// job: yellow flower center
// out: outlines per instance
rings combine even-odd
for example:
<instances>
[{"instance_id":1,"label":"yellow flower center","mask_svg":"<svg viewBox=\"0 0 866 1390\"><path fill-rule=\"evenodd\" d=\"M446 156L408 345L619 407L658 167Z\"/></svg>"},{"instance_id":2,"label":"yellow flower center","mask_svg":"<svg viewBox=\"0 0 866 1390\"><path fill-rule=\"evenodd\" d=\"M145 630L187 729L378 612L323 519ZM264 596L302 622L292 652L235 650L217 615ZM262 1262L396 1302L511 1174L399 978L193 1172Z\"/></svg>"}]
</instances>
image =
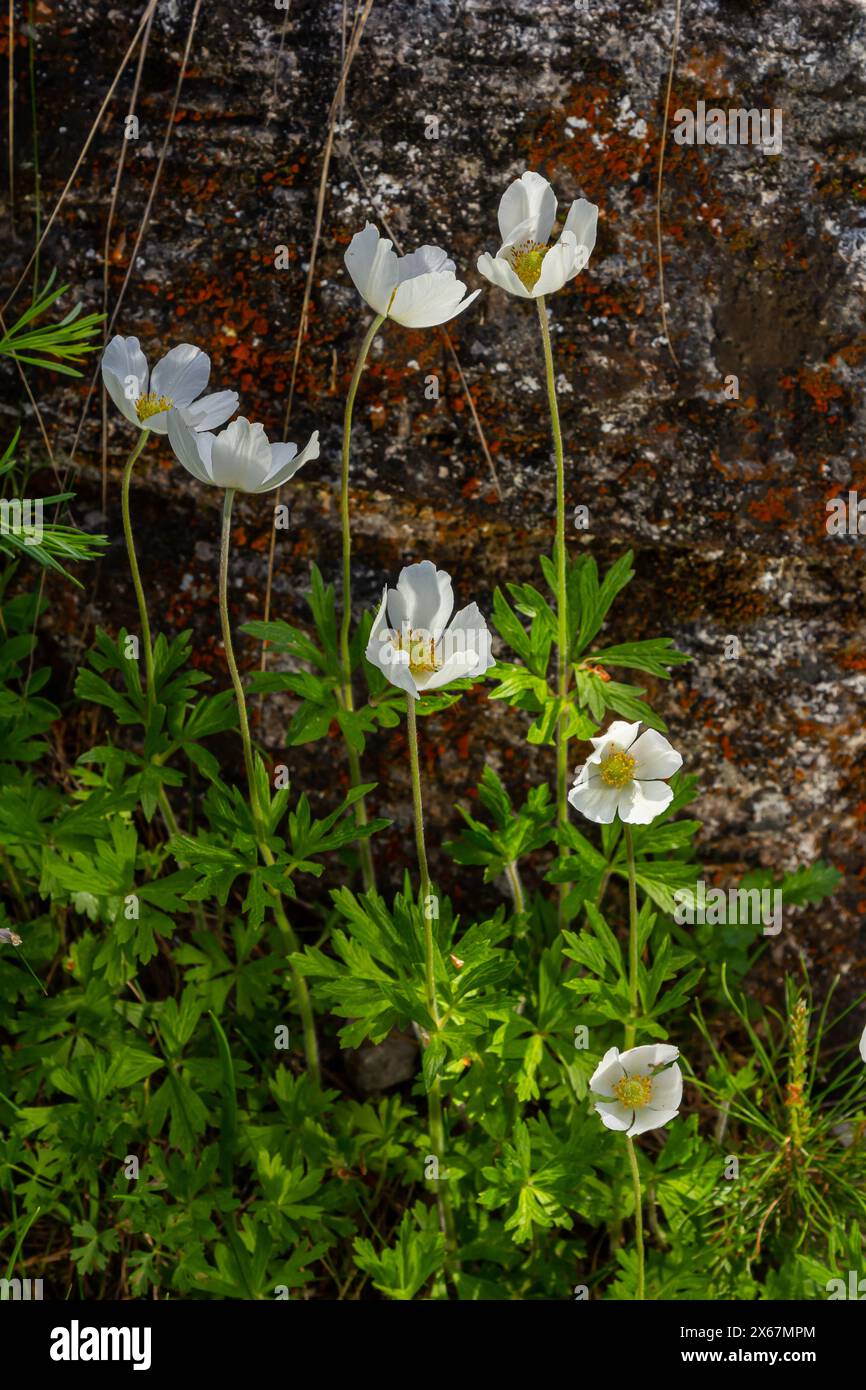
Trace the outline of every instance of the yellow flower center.
<instances>
[{"instance_id":1,"label":"yellow flower center","mask_svg":"<svg viewBox=\"0 0 866 1390\"><path fill-rule=\"evenodd\" d=\"M412 676L432 673L439 669L442 663L437 654L435 638L409 630L405 630L403 634L399 635L394 643L396 650L408 652L409 658L409 669Z\"/></svg>"},{"instance_id":2,"label":"yellow flower center","mask_svg":"<svg viewBox=\"0 0 866 1390\"><path fill-rule=\"evenodd\" d=\"M135 404L136 413L140 423L160 413L170 410L173 406L173 399L164 396L160 396L155 393L149 393L139 397Z\"/></svg>"},{"instance_id":3,"label":"yellow flower center","mask_svg":"<svg viewBox=\"0 0 866 1390\"><path fill-rule=\"evenodd\" d=\"M613 1086L615 1096L626 1107L632 1109L639 1109L648 1104L652 1096L652 1079L648 1076L633 1075L625 1077Z\"/></svg>"},{"instance_id":4,"label":"yellow flower center","mask_svg":"<svg viewBox=\"0 0 866 1390\"><path fill-rule=\"evenodd\" d=\"M532 291L539 279L544 258L549 248L546 244L535 243L529 240L512 248L511 253L512 265L518 277L528 291Z\"/></svg>"},{"instance_id":5,"label":"yellow flower center","mask_svg":"<svg viewBox=\"0 0 866 1390\"><path fill-rule=\"evenodd\" d=\"M623 788L633 780L636 758L614 745L611 750L601 763L600 768L601 779L610 787Z\"/></svg>"}]
</instances>

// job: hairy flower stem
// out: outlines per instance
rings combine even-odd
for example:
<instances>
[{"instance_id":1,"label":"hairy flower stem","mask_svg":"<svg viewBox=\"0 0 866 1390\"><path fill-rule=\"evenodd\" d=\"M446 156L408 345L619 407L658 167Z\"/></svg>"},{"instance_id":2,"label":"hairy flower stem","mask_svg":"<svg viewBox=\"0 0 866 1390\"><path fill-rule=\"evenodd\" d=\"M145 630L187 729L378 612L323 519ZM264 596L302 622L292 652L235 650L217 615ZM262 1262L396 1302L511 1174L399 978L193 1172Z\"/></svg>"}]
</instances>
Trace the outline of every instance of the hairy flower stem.
<instances>
[{"instance_id":1,"label":"hairy flower stem","mask_svg":"<svg viewBox=\"0 0 866 1390\"><path fill-rule=\"evenodd\" d=\"M420 900L424 937L425 973L425 996L428 1012L437 1031L440 1023L435 984L433 925L429 912L431 889L425 844L415 701L411 695L407 695L407 717L416 845L421 883ZM437 1199L441 1223L449 1250L453 1251L456 1247L455 1223L445 1171L445 1139L440 1080L437 1075L428 1091L428 1109L431 1140L440 1175L437 1181Z\"/></svg>"},{"instance_id":2,"label":"hairy flower stem","mask_svg":"<svg viewBox=\"0 0 866 1390\"><path fill-rule=\"evenodd\" d=\"M228 608L228 570L231 517L235 489L226 489L224 500L219 569L219 604L224 648L237 704L251 807L258 848L262 858L270 868L275 864L274 856L267 842L267 831L258 796L245 694L234 654ZM306 982L294 965L290 965L298 1007L302 1020L307 1067L314 1084L320 1084L320 1072L317 1040L312 1006ZM297 939L284 910L280 894L276 888L268 886L275 917L283 937L287 955L298 950Z\"/></svg>"},{"instance_id":3,"label":"hairy flower stem","mask_svg":"<svg viewBox=\"0 0 866 1390\"><path fill-rule=\"evenodd\" d=\"M146 680L145 698L148 718L154 702L155 688L153 651L149 619L136 554L131 520L130 493L132 470L145 445L150 431L141 430L141 436L137 445L130 455L124 469L122 488L122 506L123 526L130 569L138 605L144 652ZM180 831L164 787L159 788L158 800L169 834L175 837ZM198 927L203 930L206 926L202 904L194 904L191 909Z\"/></svg>"},{"instance_id":4,"label":"hairy flower stem","mask_svg":"<svg viewBox=\"0 0 866 1390\"><path fill-rule=\"evenodd\" d=\"M645 1293L644 1250L642 1196L638 1163L633 1140L630 1136L626 1136L626 1140L632 1176L634 1197L636 1246L638 1266L636 1300L644 1301Z\"/></svg>"},{"instance_id":5,"label":"hairy flower stem","mask_svg":"<svg viewBox=\"0 0 866 1390\"><path fill-rule=\"evenodd\" d=\"M568 820L567 799L568 759L567 712L566 702L569 682L567 589L566 570L564 454L558 407L551 341L544 295L536 300L544 353L548 396L555 455L556 477L556 537L555 554L558 592L557 603L558 633L557 693L560 705L556 734L556 788L557 824L560 830L564 828ZM559 884L558 903L558 923L561 930L565 926L564 906L567 884Z\"/></svg>"},{"instance_id":6,"label":"hairy flower stem","mask_svg":"<svg viewBox=\"0 0 866 1390\"><path fill-rule=\"evenodd\" d=\"M639 951L639 929L634 850L630 825L623 824L627 860L629 905L629 991L630 1013L625 1032L625 1049L635 1046L636 1026L639 1009L638 973Z\"/></svg>"},{"instance_id":7,"label":"hairy flower stem","mask_svg":"<svg viewBox=\"0 0 866 1390\"><path fill-rule=\"evenodd\" d=\"M137 559L132 528L130 508L130 488L133 467L144 447L150 432L143 428L138 442L126 462L122 482L122 511L123 527L131 575L138 605L144 652L146 683L146 707L149 715L154 700L154 662L149 619Z\"/></svg>"},{"instance_id":8,"label":"hairy flower stem","mask_svg":"<svg viewBox=\"0 0 866 1390\"><path fill-rule=\"evenodd\" d=\"M638 975L639 951L639 922L638 918L634 852L631 827L624 823L623 829L627 860L629 907L629 1020L625 1028L625 1051L634 1046L636 1035L636 1024L639 1010ZM644 1300L644 1258L642 1202L638 1164L632 1138L626 1136L634 1193L636 1242L638 1261L638 1300Z\"/></svg>"},{"instance_id":9,"label":"hairy flower stem","mask_svg":"<svg viewBox=\"0 0 866 1390\"><path fill-rule=\"evenodd\" d=\"M342 453L341 490L342 570L342 593L343 607L340 630L340 647L342 674L342 696L345 709L350 712L354 709L353 698L350 649L351 601L351 537L349 495L349 473L352 417L355 398L368 353L376 334L384 321L385 315L376 315L361 345L355 365L345 405ZM369 839L363 838L357 843L365 891L370 892L376 888L375 873ZM347 750L351 787L362 785L359 755L347 740ZM355 805L356 823L362 826L368 824L365 800L362 796Z\"/></svg>"}]
</instances>

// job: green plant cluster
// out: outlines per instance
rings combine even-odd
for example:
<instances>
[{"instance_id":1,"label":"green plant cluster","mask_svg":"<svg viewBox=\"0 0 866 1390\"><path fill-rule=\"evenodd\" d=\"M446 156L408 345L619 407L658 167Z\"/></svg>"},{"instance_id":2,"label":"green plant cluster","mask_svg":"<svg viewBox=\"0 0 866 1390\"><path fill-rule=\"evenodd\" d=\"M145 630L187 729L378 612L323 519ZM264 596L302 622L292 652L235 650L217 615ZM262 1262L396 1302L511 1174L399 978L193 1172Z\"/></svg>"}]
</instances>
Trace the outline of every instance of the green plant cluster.
<instances>
[{"instance_id":1,"label":"green plant cluster","mask_svg":"<svg viewBox=\"0 0 866 1390\"><path fill-rule=\"evenodd\" d=\"M647 1296L654 1299L824 1297L828 1281L863 1263L866 1072L850 1043L850 1010L814 1000L808 978L789 978L775 1009L750 991L750 973L768 944L759 922L684 927L676 921L677 894L700 878L695 776L677 773L670 808L633 832L638 915L637 1017L631 1017L625 927L628 866L621 826L559 825L548 785L509 788L490 765L459 807L461 822L443 849L457 872L500 890L500 904L478 919L456 912L446 879L422 897L410 871L395 896L359 889L357 844L387 827L388 788L363 783L317 818L307 797L254 751L256 819L247 794L226 777L217 749L236 738L238 716L231 690L218 690L191 664L189 634L155 636L153 689L143 692L135 634L98 631L68 700L53 702L36 635L45 602L40 578L60 553L85 560L93 540L78 533L70 550L7 554L0 584L0 1179L5 1270L44 1278L56 1297L632 1299L637 1295L632 1192L623 1142L600 1124L588 1080L629 1017L641 1041L675 1039L687 1078L681 1115L636 1149L647 1212ZM628 553L601 576L588 554L568 563L568 708L551 670L557 635L556 565L544 557L538 584L514 583L494 597L493 620L504 655L488 674L488 697L511 705L530 744L551 744L561 721L574 741L593 737L610 714L665 728L631 673L663 680L686 658L666 638L617 643L615 602L634 577ZM373 732L400 724L407 698L363 658L372 615L356 626L350 648L356 703L346 705L333 586L312 568L307 626L254 622L245 631L271 645L278 667L249 680L252 692L294 697L287 748L343 737L359 755ZM417 1050L414 1076L382 1094L360 1099L343 1064L346 1052L397 1038ZM752 873L742 886L779 889L787 909L805 911L834 892L838 873L821 862L788 874ZM323 1061L320 1082L306 1067L297 1005L303 985L311 991ZM424 1102L437 1086L447 1126L441 1171ZM424 928L432 920L437 1018L431 1017L424 985ZM71 720L96 731L91 747L67 763L63 730ZM435 719L470 683L422 696L417 713ZM453 1241L443 1225L439 1197L446 1182L454 1215ZM30 353L47 345L18 333L10 341ZM354 811L364 795L375 814L361 825ZM556 898L563 885L566 927L559 930Z\"/></svg>"}]
</instances>

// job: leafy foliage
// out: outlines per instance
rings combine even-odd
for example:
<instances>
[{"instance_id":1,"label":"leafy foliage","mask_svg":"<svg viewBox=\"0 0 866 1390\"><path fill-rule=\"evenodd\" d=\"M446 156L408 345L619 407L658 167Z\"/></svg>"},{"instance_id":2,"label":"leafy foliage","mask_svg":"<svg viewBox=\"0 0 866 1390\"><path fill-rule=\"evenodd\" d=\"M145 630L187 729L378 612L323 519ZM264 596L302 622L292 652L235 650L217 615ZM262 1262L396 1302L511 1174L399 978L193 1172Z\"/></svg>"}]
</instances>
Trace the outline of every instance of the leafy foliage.
<instances>
[{"instance_id":1,"label":"leafy foliage","mask_svg":"<svg viewBox=\"0 0 866 1390\"><path fill-rule=\"evenodd\" d=\"M102 540L52 523L34 546L20 528L0 534L8 562L0 580L0 1169L3 1246L51 1281L60 1297L496 1299L636 1298L639 1274L631 1233L637 1218L623 1143L594 1114L589 1084L600 1061L631 1027L642 1041L677 1041L689 1074L683 1113L635 1150L648 1207L648 1296L655 1299L816 1297L863 1261L866 1075L852 1041L855 1003L831 1016L833 989L814 999L808 976L788 981L781 1009L749 994L749 975L768 945L767 922L748 905L766 893L789 917L833 894L840 876L829 863L747 873L722 921L683 916L703 879L695 776L677 773L668 810L624 839L622 825L557 824L549 785L513 787L490 764L457 810L462 824L443 850L465 873L443 886L405 872L399 892L357 891L351 849L391 824L359 810L372 784L299 793L247 745L248 788L226 772L241 756L236 698L192 665L190 633L154 635L154 685L145 691L137 634L97 629L69 701L41 656L38 627L48 605L21 556L64 579L63 566L96 555ZM616 642L612 606L635 576L629 552L601 576L588 553L567 563L568 686L563 705L555 675L558 593L554 563L541 557L545 590L516 581L494 595L493 622L509 651L489 673L491 697L521 712L528 744L549 746L561 721L574 743L592 738L610 716L666 728L647 697L687 658L666 638ZM356 758L374 734L401 740L407 697L364 659L372 618L367 613L349 637L353 699L344 688L334 587L312 566L308 629L275 620L245 628L273 650L273 669L248 678L250 692L291 696L287 748L341 739ZM62 293L50 283L0 343L19 363L69 373L92 344L100 316L72 312L55 325L36 326ZM398 1055L402 1069L365 1100L354 1091L352 1065ZM311 993L324 1060L321 1085L305 1061L304 998ZM471 682L459 681L418 701L423 718L449 710ZM89 747L65 757L69 721L93 731ZM625 927L633 852L635 954ZM560 932L551 900L565 884L566 929ZM0 462L0 475L11 484L17 435ZM639 686L611 678L610 670L648 677Z\"/></svg>"}]
</instances>

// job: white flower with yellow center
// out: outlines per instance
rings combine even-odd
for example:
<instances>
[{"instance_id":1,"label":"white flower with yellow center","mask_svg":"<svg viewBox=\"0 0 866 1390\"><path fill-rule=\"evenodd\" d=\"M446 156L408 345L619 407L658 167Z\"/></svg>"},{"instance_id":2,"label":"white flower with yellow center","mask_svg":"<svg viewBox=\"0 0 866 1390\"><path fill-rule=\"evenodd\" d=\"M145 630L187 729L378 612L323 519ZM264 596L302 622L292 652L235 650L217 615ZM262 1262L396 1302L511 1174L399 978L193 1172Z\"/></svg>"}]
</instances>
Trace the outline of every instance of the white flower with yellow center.
<instances>
[{"instance_id":1,"label":"white flower with yellow center","mask_svg":"<svg viewBox=\"0 0 866 1390\"><path fill-rule=\"evenodd\" d=\"M212 429L224 423L238 408L238 394L232 390L203 395L210 376L210 358L192 344L183 343L170 350L157 364L151 373L137 338L116 335L106 347L101 364L103 382L108 393L127 420L140 428L164 435L168 432L169 411L176 410L192 428L198 430Z\"/></svg>"},{"instance_id":2,"label":"white flower with yellow center","mask_svg":"<svg viewBox=\"0 0 866 1390\"><path fill-rule=\"evenodd\" d=\"M557 213L557 198L548 180L536 172L528 171L513 181L500 200L498 219L502 244L495 257L485 252L477 262L478 271L487 279L513 295L533 300L554 293L586 267L595 244L597 231L598 207L581 197L572 204L558 240L551 246L549 241Z\"/></svg>"},{"instance_id":3,"label":"white flower with yellow center","mask_svg":"<svg viewBox=\"0 0 866 1390\"><path fill-rule=\"evenodd\" d=\"M374 311L409 328L425 328L445 323L466 309L480 293L480 289L466 295L466 285L456 278L455 264L441 248L425 245L410 254L397 257L390 240L381 238L375 224L367 223L362 231L354 236L345 254L345 264L359 293Z\"/></svg>"},{"instance_id":4,"label":"white flower with yellow center","mask_svg":"<svg viewBox=\"0 0 866 1390\"><path fill-rule=\"evenodd\" d=\"M288 481L306 461L319 457L318 431L314 431L300 455L295 443L269 443L262 424L251 424L245 417L239 417L218 435L192 430L176 411L169 417L168 434L173 451L181 464L199 481L224 488L253 493L269 492Z\"/></svg>"},{"instance_id":5,"label":"white flower with yellow center","mask_svg":"<svg viewBox=\"0 0 866 1390\"><path fill-rule=\"evenodd\" d=\"M572 806L587 818L597 823L610 824L618 814L623 822L630 824L648 824L664 811L673 799L673 791L663 779L670 778L682 765L682 757L661 734L648 728L639 738L640 722L615 721L603 736L591 739L594 751L579 770L568 799Z\"/></svg>"},{"instance_id":6,"label":"white flower with yellow center","mask_svg":"<svg viewBox=\"0 0 866 1390\"><path fill-rule=\"evenodd\" d=\"M384 673L390 682L416 699L425 691L441 688L453 680L483 675L495 663L491 649L491 634L477 605L473 602L452 617L454 598L450 576L427 560L404 568L401 572L396 589L386 589L368 641L365 658Z\"/></svg>"},{"instance_id":7,"label":"white flower with yellow center","mask_svg":"<svg viewBox=\"0 0 866 1390\"><path fill-rule=\"evenodd\" d=\"M665 1044L638 1046L620 1053L615 1046L605 1054L590 1081L590 1089L596 1094L610 1099L597 1102L595 1108L608 1128L624 1131L631 1137L666 1124L678 1114L683 1088L682 1074L675 1060L680 1056L677 1047Z\"/></svg>"}]
</instances>

